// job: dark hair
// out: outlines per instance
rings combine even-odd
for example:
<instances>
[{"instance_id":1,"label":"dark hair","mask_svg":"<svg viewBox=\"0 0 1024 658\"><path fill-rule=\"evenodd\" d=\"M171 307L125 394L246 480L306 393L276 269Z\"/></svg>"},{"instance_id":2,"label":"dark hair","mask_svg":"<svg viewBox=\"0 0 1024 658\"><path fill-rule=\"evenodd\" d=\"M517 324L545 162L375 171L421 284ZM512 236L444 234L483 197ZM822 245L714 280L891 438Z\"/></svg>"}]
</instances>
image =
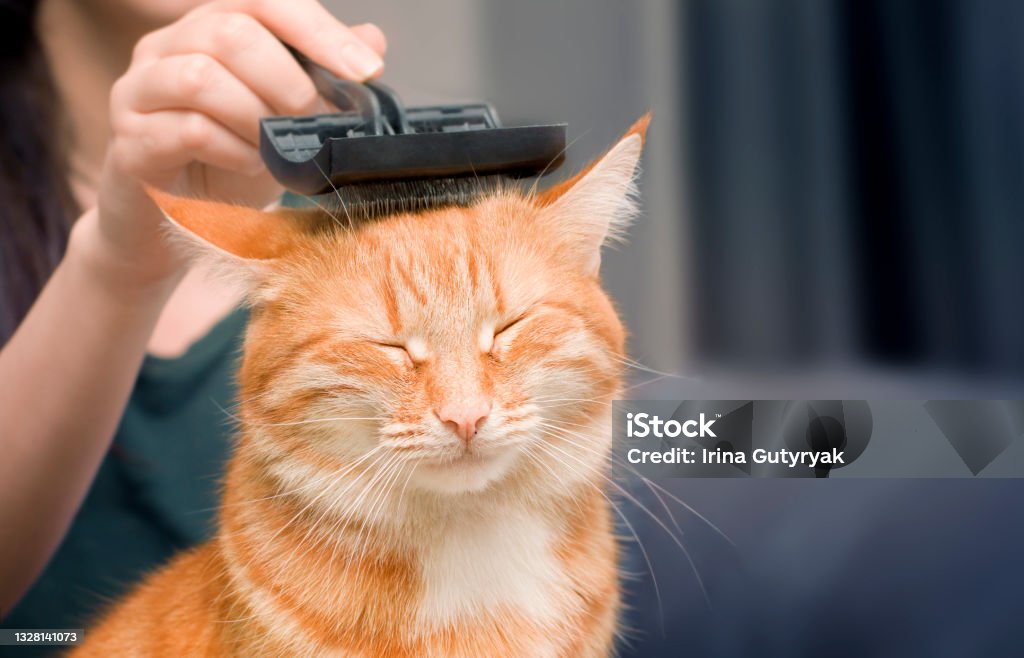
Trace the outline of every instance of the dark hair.
<instances>
[{"instance_id":1,"label":"dark hair","mask_svg":"<svg viewBox=\"0 0 1024 658\"><path fill-rule=\"evenodd\" d=\"M36 26L40 0L0 0L0 130L3 146L0 150L0 345L6 343L31 306L64 253L70 228L78 211L69 185L64 122L57 93Z\"/></svg>"}]
</instances>

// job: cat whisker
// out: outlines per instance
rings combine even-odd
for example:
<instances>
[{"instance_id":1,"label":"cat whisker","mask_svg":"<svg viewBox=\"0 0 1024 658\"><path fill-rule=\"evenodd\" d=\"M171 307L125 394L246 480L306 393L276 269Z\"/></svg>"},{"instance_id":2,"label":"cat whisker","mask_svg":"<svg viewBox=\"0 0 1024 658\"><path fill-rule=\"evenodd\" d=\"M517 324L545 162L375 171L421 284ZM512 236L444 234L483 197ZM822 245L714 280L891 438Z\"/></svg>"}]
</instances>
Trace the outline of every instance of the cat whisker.
<instances>
[{"instance_id":1,"label":"cat whisker","mask_svg":"<svg viewBox=\"0 0 1024 658\"><path fill-rule=\"evenodd\" d=\"M314 196L308 195L303 195L305 199L311 202L330 217L334 223L340 226L344 227L341 223L340 219L329 209L325 206L319 203Z\"/></svg>"},{"instance_id":2,"label":"cat whisker","mask_svg":"<svg viewBox=\"0 0 1024 658\"><path fill-rule=\"evenodd\" d=\"M309 523L307 530L302 539L298 543L284 563L286 568L293 560L306 555L317 546L317 542L311 542L310 539L314 532L321 534L323 521L334 513L334 506L341 500L361 482L358 475L339 492L330 499L323 507L316 519ZM385 452L367 467L367 471L372 471L370 478L360 491L364 491L373 484L380 475L381 471L389 465L390 459ZM348 519L342 515L335 515L326 534L330 534L338 527ZM296 555L297 551L305 546L305 550L301 554Z\"/></svg>"},{"instance_id":3,"label":"cat whisker","mask_svg":"<svg viewBox=\"0 0 1024 658\"><path fill-rule=\"evenodd\" d=\"M399 495L399 500L404 499L405 491L412 476L416 466L410 468L401 492ZM341 544L340 542L336 542L332 548L330 560L330 564L334 564L337 556L337 552Z\"/></svg>"},{"instance_id":4,"label":"cat whisker","mask_svg":"<svg viewBox=\"0 0 1024 658\"><path fill-rule=\"evenodd\" d=\"M314 532L319 532L322 528L323 521L334 512L334 505L359 482L358 476L325 505L316 519L309 524L305 534L288 556L281 563L278 567L278 573L283 573L293 564L296 559L306 556L318 545L310 540ZM380 468L376 468L382 458L375 459L368 469L375 469L368 484L362 489L357 500L362 497L363 493L372 487L381 476L391 466L392 458L384 452L383 456L384 462ZM344 515L339 515L329 527L334 528L338 523L342 523L348 518ZM304 547L306 549L297 555L298 550Z\"/></svg>"},{"instance_id":5,"label":"cat whisker","mask_svg":"<svg viewBox=\"0 0 1024 658\"><path fill-rule=\"evenodd\" d=\"M619 363L633 369L664 377L692 381L701 381L701 378L690 375L686 375L679 373L675 373L663 371L653 368L628 357L616 354L612 352L607 352L608 356Z\"/></svg>"},{"instance_id":6,"label":"cat whisker","mask_svg":"<svg viewBox=\"0 0 1024 658\"><path fill-rule=\"evenodd\" d=\"M547 409L574 405L581 406L577 403L594 404L608 407L613 406L611 402L602 400L592 399L566 398L553 398L549 400L542 401L541 405L542 409Z\"/></svg>"},{"instance_id":7,"label":"cat whisker","mask_svg":"<svg viewBox=\"0 0 1024 658\"><path fill-rule=\"evenodd\" d=\"M354 229L354 223L352 217L338 188L323 170L315 159L312 160L321 174L329 184L333 190L345 214L348 224L348 230L350 231Z\"/></svg>"},{"instance_id":8,"label":"cat whisker","mask_svg":"<svg viewBox=\"0 0 1024 658\"><path fill-rule=\"evenodd\" d=\"M353 469L359 466L359 461L338 472L330 471L315 476L312 480L292 489L257 498L251 498L247 500L237 500L233 502L221 502L220 508L215 508L203 510L199 510L196 512L210 512L218 509L238 507L249 505L254 505L254 503L293 495L314 486L333 480L344 477ZM311 445L306 451L313 451ZM371 450L366 456L375 451Z\"/></svg>"},{"instance_id":9,"label":"cat whisker","mask_svg":"<svg viewBox=\"0 0 1024 658\"><path fill-rule=\"evenodd\" d=\"M234 507L248 505L293 495L323 483L338 476L330 473L325 473L315 477L309 482L295 488L268 496L230 503L222 503L220 507ZM212 511L208 509L202 511Z\"/></svg>"},{"instance_id":10,"label":"cat whisker","mask_svg":"<svg viewBox=\"0 0 1024 658\"><path fill-rule=\"evenodd\" d=\"M540 409L540 408L535 405L531 405L528 407L522 407L514 414L508 414L501 420L502 426L514 426L525 421L531 420Z\"/></svg>"},{"instance_id":11,"label":"cat whisker","mask_svg":"<svg viewBox=\"0 0 1024 658\"><path fill-rule=\"evenodd\" d=\"M669 375L662 375L650 379L635 383L629 386L622 388L621 391L623 393L629 391L669 378Z\"/></svg>"},{"instance_id":12,"label":"cat whisker","mask_svg":"<svg viewBox=\"0 0 1024 658\"><path fill-rule=\"evenodd\" d=\"M376 416L353 417L343 416L318 418L278 423L248 423L245 420L222 407L217 401L211 399L215 405L227 416L240 424L244 424L250 427L257 428L280 427L329 422L348 420L361 421L381 421L388 420L388 417Z\"/></svg>"},{"instance_id":13,"label":"cat whisker","mask_svg":"<svg viewBox=\"0 0 1024 658\"><path fill-rule=\"evenodd\" d=\"M536 177L531 187L527 193L526 197L531 200L536 197L540 181L554 163L569 150L568 149L590 132L589 128L571 140L550 160Z\"/></svg>"},{"instance_id":14,"label":"cat whisker","mask_svg":"<svg viewBox=\"0 0 1024 658\"><path fill-rule=\"evenodd\" d=\"M375 523L375 516L379 514L395 486L402 475L404 464L397 460L393 460L393 465L388 476L381 484L380 490L376 494L377 500L371 503L370 509L365 515L366 523L363 534L362 545L357 555L357 563L362 563L371 543L370 527Z\"/></svg>"},{"instance_id":15,"label":"cat whisker","mask_svg":"<svg viewBox=\"0 0 1024 658\"><path fill-rule=\"evenodd\" d=\"M278 423L271 423L249 424L249 426L259 428L297 426L302 425L342 421L382 421L387 419L384 417L327 417L323 418L316 418L303 420Z\"/></svg>"},{"instance_id":16,"label":"cat whisker","mask_svg":"<svg viewBox=\"0 0 1024 658\"><path fill-rule=\"evenodd\" d=\"M502 432L500 435L494 436L489 439L487 445L490 448L502 448L512 446L525 444L530 438L535 427L534 426L523 428L511 428Z\"/></svg>"},{"instance_id":17,"label":"cat whisker","mask_svg":"<svg viewBox=\"0 0 1024 658\"><path fill-rule=\"evenodd\" d=\"M268 541L264 542L267 545L271 545L274 540L294 523L303 515L317 504L324 496L328 495L331 491L331 487L323 487L325 488L310 500L294 515L274 533ZM358 467L369 458L373 456L373 460L369 466L371 469L383 456L377 453L379 449L373 448L347 467L342 472L336 475L338 479L346 476ZM245 567L247 568L251 567L251 563Z\"/></svg>"},{"instance_id":18,"label":"cat whisker","mask_svg":"<svg viewBox=\"0 0 1024 658\"><path fill-rule=\"evenodd\" d=\"M725 532L690 505L654 481L639 474L636 470L631 468L624 462L618 462L630 469L634 475L646 483L649 488L656 488L664 495L685 509L691 514L703 522L724 540L732 546L736 547L735 543Z\"/></svg>"},{"instance_id":19,"label":"cat whisker","mask_svg":"<svg viewBox=\"0 0 1024 658\"><path fill-rule=\"evenodd\" d=\"M662 497L647 478L644 478L635 470L626 465L627 468L642 479L659 502L671 521L674 528L677 532L679 537L683 537L685 534L678 522L675 516ZM556 422L563 425L568 424L585 429L590 429L590 426L578 423L573 423L561 420ZM553 423L544 423L545 427L566 432L570 431L560 427ZM614 462L615 458L613 453L607 453L613 462L624 466L625 462ZM582 439L586 438L583 435L572 433ZM574 442L570 442L577 447L585 447ZM717 530L714 525L707 521L709 525Z\"/></svg>"},{"instance_id":20,"label":"cat whisker","mask_svg":"<svg viewBox=\"0 0 1024 658\"><path fill-rule=\"evenodd\" d=\"M243 421L242 421L241 417L224 408L212 395L209 399L228 419L232 420L240 427ZM236 402L235 407L239 406L239 402Z\"/></svg>"},{"instance_id":21,"label":"cat whisker","mask_svg":"<svg viewBox=\"0 0 1024 658\"><path fill-rule=\"evenodd\" d=\"M595 483L590 484L602 495L632 534L640 550L652 580L659 610L659 618L664 635L664 609L656 572L647 550L635 529L633 525L615 502ZM550 451L553 446L543 443L536 443L535 446L550 457L562 462L564 466L571 469L571 466L565 465L558 455ZM553 477L558 478L557 474L552 473ZM584 477L585 482L590 480Z\"/></svg>"},{"instance_id":22,"label":"cat whisker","mask_svg":"<svg viewBox=\"0 0 1024 658\"><path fill-rule=\"evenodd\" d=\"M623 487L606 475L598 474L605 482L614 487L623 495L649 516L674 542L683 552L693 571L698 585L707 604L710 609L711 603L705 585L688 550L682 542L660 518L641 503ZM565 436L553 431L542 429L541 432L552 437L561 439L573 445L584 449L588 447L573 441ZM585 464L579 458L551 443L545 443L547 447L557 450L564 457L575 460L582 465ZM610 457L610 453L606 453L605 457Z\"/></svg>"},{"instance_id":23,"label":"cat whisker","mask_svg":"<svg viewBox=\"0 0 1024 658\"><path fill-rule=\"evenodd\" d=\"M601 476L607 483L613 486L653 520L664 531L670 536L683 553L689 564L707 605L711 607L710 599L702 578L690 553L682 543L681 538L684 534L676 518L659 493L659 491L681 506L702 521L733 547L737 546L722 530L688 504L656 483L641 475L625 462L615 461L612 455L608 453L614 462L629 470L647 486L669 516L673 526L679 533L678 539L651 510L642 504L624 488L606 475ZM575 442L565 435L542 430L545 434L563 440L577 448L597 453L592 447ZM559 452L563 456L579 460L572 455L551 444L545 444Z\"/></svg>"},{"instance_id":24,"label":"cat whisker","mask_svg":"<svg viewBox=\"0 0 1024 658\"><path fill-rule=\"evenodd\" d=\"M716 525L687 503L653 481L643 476L631 465L620 460L615 460L613 453L607 453L612 461L629 471L633 475L646 483L649 488L653 487L688 511L692 515L701 521L728 543L734 547L736 546L732 539ZM595 437L577 433L551 423L543 423L545 427L572 435L582 440L591 440ZM593 446L588 445L573 441L566 436L562 436L561 438L583 449L596 450ZM563 424L565 421L556 421Z\"/></svg>"},{"instance_id":25,"label":"cat whisker","mask_svg":"<svg viewBox=\"0 0 1024 658\"><path fill-rule=\"evenodd\" d=\"M261 541L262 546L271 546L278 536L287 529L297 520L317 503L324 496L331 490L327 487L310 500L266 541ZM375 457L368 468L372 468L381 459L382 455L376 454L378 449L374 448L344 469L337 477L343 477L371 457ZM255 619L259 615L255 613L247 617L223 620L219 620L220 623L234 623ZM240 566L243 572L248 571L259 556L259 551L247 564ZM280 576L289 564L281 563L275 571L275 578ZM342 496L358 482L358 477L342 491ZM302 546L307 541L309 530L298 546Z\"/></svg>"},{"instance_id":26,"label":"cat whisker","mask_svg":"<svg viewBox=\"0 0 1024 658\"><path fill-rule=\"evenodd\" d=\"M657 580L657 575L654 571L645 546L633 526L624 515L619 505L595 484L591 484L602 496L623 522L640 550L646 562L648 571L654 585L655 593L659 608L659 619L664 636L664 610L660 595L660 591ZM534 451L539 448L539 444L524 445L524 453L531 463L544 469L555 481L562 477L554 471L550 465L540 459ZM624 643L630 640L627 634L627 629L623 628L615 633L617 640ZM574 497L574 503L577 510L582 512L582 506L579 500ZM620 541L626 541L630 538L626 536L616 538ZM551 453L544 453L551 457Z\"/></svg>"},{"instance_id":27,"label":"cat whisker","mask_svg":"<svg viewBox=\"0 0 1024 658\"><path fill-rule=\"evenodd\" d=\"M563 401L609 404L611 403L595 398L575 398L551 396L541 396L539 397L531 398L531 402L558 402Z\"/></svg>"},{"instance_id":28,"label":"cat whisker","mask_svg":"<svg viewBox=\"0 0 1024 658\"><path fill-rule=\"evenodd\" d=\"M335 529L350 518L378 483L385 484L391 481L391 476L400 472L401 466L396 459L392 456L375 474L359 493L341 512L336 514L328 530L329 535L335 533ZM359 515L364 522L361 533L357 540L361 543L358 554L358 558L350 561L358 565L362 565L362 557L371 540L369 533L372 522L372 510ZM335 541L332 547L330 564L334 564L341 542ZM376 503L383 501L384 496L380 494L377 500L370 506L376 509Z\"/></svg>"}]
</instances>

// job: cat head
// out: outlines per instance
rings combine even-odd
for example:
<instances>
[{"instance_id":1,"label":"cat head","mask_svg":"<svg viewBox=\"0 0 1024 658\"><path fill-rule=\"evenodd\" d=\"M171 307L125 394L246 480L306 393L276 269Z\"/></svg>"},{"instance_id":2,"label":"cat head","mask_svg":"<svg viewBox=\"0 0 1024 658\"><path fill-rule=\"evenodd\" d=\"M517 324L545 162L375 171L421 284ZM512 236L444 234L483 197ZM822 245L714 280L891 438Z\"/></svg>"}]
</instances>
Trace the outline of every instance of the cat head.
<instances>
[{"instance_id":1,"label":"cat head","mask_svg":"<svg viewBox=\"0 0 1024 658\"><path fill-rule=\"evenodd\" d=\"M609 447L610 400L619 392L626 333L598 277L602 245L620 238L635 212L634 181L648 120L645 116L605 154L574 177L538 194L508 189L489 192L473 205L389 216L349 226L343 212L279 210L271 212L151 193L178 233L198 255L247 283L252 312L239 378L242 448L272 464L316 464L319 471L378 473L387 481L402 477L407 491L454 497L501 487L569 486L603 468Z\"/></svg>"}]
</instances>

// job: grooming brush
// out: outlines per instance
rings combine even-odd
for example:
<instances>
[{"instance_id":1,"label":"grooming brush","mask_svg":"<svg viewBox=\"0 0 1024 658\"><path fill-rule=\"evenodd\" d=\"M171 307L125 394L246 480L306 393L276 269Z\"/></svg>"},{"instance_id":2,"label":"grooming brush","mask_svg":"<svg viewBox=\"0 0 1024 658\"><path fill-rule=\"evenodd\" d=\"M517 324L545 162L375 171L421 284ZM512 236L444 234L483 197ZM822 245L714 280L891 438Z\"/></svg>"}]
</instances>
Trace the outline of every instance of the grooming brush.
<instances>
[{"instance_id":1,"label":"grooming brush","mask_svg":"<svg viewBox=\"0 0 1024 658\"><path fill-rule=\"evenodd\" d=\"M484 191L500 184L495 178L520 178L548 173L561 165L565 157L567 124L503 127L493 107L485 102L406 108L396 93L379 82L359 83L340 79L302 55L293 51L312 79L321 95L338 109L338 113L265 118L261 120L260 153L270 172L286 189L305 196L334 193L348 209L374 215L399 211L414 212L441 206L468 205Z\"/></svg>"}]
</instances>

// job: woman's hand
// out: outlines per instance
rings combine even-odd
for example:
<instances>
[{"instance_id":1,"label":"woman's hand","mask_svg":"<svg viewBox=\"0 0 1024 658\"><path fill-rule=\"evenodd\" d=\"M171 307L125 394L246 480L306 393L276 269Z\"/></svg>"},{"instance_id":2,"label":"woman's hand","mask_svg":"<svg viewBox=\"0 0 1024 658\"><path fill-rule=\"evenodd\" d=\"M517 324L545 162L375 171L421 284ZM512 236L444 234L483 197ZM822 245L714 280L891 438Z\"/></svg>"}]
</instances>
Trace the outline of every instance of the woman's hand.
<instances>
[{"instance_id":1,"label":"woman's hand","mask_svg":"<svg viewBox=\"0 0 1024 658\"><path fill-rule=\"evenodd\" d=\"M76 228L96 264L111 281L160 282L178 275L183 263L164 242L161 228L162 216L143 191L149 184L181 195L217 198L254 205L268 204L282 192L264 168L258 152L260 116L315 113L326 109L312 82L283 44L288 43L341 78L363 80L380 74L387 43L381 30L370 24L346 27L314 0L221 0L203 5L175 23L144 36L136 46L129 70L115 83L110 100L112 135L98 193L98 213L87 214Z\"/></svg>"}]
</instances>

